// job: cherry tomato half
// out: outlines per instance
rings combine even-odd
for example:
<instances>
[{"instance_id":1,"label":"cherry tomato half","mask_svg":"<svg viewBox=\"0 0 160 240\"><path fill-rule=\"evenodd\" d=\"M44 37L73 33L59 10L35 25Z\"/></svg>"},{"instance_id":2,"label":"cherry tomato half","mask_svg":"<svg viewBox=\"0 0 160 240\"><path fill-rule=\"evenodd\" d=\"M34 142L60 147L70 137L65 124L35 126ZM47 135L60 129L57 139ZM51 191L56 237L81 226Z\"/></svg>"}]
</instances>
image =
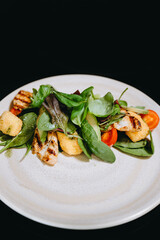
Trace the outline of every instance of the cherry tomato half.
<instances>
[{"instance_id":1,"label":"cherry tomato half","mask_svg":"<svg viewBox=\"0 0 160 240\"><path fill-rule=\"evenodd\" d=\"M148 114L141 114L142 119L146 122L149 127L151 131L157 127L159 123L159 118L158 114L154 111L152 110L148 110Z\"/></svg>"},{"instance_id":2,"label":"cherry tomato half","mask_svg":"<svg viewBox=\"0 0 160 240\"><path fill-rule=\"evenodd\" d=\"M117 130L114 128L113 127L110 131L103 133L101 137L101 141L108 145L109 146L111 146L115 144L117 140L118 136Z\"/></svg>"}]
</instances>

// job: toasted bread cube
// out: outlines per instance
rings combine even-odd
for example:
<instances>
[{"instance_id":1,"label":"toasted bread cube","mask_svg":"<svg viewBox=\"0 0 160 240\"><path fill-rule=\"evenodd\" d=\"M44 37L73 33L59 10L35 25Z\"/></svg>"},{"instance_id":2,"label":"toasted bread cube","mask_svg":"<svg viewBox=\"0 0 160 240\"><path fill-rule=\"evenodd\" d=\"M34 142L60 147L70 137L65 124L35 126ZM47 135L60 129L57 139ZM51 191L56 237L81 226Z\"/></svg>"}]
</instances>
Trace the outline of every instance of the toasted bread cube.
<instances>
[{"instance_id":1,"label":"toasted bread cube","mask_svg":"<svg viewBox=\"0 0 160 240\"><path fill-rule=\"evenodd\" d=\"M22 120L16 116L12 113L8 111L5 111L0 117L0 130L5 134L7 134L11 136L15 136L19 134L18 133L21 131L22 125Z\"/></svg>"},{"instance_id":2,"label":"toasted bread cube","mask_svg":"<svg viewBox=\"0 0 160 240\"><path fill-rule=\"evenodd\" d=\"M141 124L141 130L136 132L127 131L125 132L128 137L134 142L140 141L141 140L145 138L146 138L146 137L149 133L149 129L148 125L144 122L140 115L139 115L135 113L134 114L132 112L132 116L133 114L135 118L136 117L140 122Z\"/></svg>"},{"instance_id":3,"label":"toasted bread cube","mask_svg":"<svg viewBox=\"0 0 160 240\"><path fill-rule=\"evenodd\" d=\"M63 133L59 132L57 132L58 139L61 147L63 151L70 155L78 155L82 153L82 149L80 147L78 143L78 139L74 137L72 138L70 138ZM77 135L76 131L74 134L75 135Z\"/></svg>"}]
</instances>

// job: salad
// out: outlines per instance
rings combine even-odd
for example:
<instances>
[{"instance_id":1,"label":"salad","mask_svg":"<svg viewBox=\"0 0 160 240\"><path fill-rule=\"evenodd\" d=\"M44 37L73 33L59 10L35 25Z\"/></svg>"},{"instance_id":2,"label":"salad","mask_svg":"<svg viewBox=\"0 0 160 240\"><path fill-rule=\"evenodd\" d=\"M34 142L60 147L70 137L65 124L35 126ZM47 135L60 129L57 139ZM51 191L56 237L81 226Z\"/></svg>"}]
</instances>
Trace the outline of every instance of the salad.
<instances>
[{"instance_id":1,"label":"salad","mask_svg":"<svg viewBox=\"0 0 160 240\"><path fill-rule=\"evenodd\" d=\"M14 98L10 111L4 111L0 117L0 139L1 153L11 148L27 148L24 158L30 151L42 161L49 165L55 165L58 159L58 154L62 151L71 156L84 153L87 158L91 159L93 155L106 162L113 163L116 159L114 152L112 151L112 147L126 154L141 157L151 157L154 153L154 147L152 135L152 131L159 125L159 117L155 111L146 109L144 106L128 106L127 101L122 99L123 95L128 89L127 87L116 100L111 92L107 92L104 96L94 95L93 91L94 87L92 86L85 89L80 93L79 90L70 94L58 91L50 85L41 85L38 90L34 88L32 93L24 90L19 91Z\"/></svg>"}]
</instances>

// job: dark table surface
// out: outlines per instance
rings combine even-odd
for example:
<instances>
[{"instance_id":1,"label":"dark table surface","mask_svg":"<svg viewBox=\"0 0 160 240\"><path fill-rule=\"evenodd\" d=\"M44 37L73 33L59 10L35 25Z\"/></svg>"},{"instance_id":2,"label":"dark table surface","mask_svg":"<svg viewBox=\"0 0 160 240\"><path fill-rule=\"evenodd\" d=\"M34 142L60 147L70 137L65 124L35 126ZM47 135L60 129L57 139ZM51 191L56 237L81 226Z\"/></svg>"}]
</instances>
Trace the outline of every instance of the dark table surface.
<instances>
[{"instance_id":1,"label":"dark table surface","mask_svg":"<svg viewBox=\"0 0 160 240\"><path fill-rule=\"evenodd\" d=\"M156 7L151 5L140 6L140 4L125 4L115 3L111 4L110 1L64 1L7 1L2 10L3 18L1 32L1 57L2 61L1 70L1 84L3 81L3 86L0 97L1 99L14 90L19 87L30 82L46 77L64 74L89 74L109 77L129 84L141 90L149 96L160 105L160 99L158 81L159 74L157 69L156 58L158 50L156 42L156 35L157 31L156 26ZM160 217L160 206L158 206L150 212L136 220L119 226L99 230L81 231L68 230L51 227L35 222L20 215L8 207L0 201L1 225L2 232L7 236L11 236L20 239L24 236L39 239L50 239L58 233L58 237L65 233L68 236L98 236L104 232L106 237L115 238L123 236L138 236L142 234L147 237L159 233Z\"/></svg>"}]
</instances>

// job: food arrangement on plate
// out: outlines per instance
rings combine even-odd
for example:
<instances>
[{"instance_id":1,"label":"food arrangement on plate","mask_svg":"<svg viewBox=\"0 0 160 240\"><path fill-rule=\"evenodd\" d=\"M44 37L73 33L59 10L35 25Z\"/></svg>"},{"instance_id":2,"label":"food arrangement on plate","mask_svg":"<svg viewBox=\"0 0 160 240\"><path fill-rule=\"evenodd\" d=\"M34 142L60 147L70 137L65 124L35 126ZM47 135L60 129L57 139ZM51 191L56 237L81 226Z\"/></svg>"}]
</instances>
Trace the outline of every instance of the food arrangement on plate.
<instances>
[{"instance_id":1,"label":"food arrangement on plate","mask_svg":"<svg viewBox=\"0 0 160 240\"><path fill-rule=\"evenodd\" d=\"M84 153L87 158L91 159L93 154L103 161L113 163L116 158L112 148L113 147L127 154L140 157L151 157L154 153L154 147L152 135L152 131L159 125L159 117L156 112L152 110L148 110L143 106L139 106L129 107L127 102L121 98L128 88L124 90L117 100L115 99L111 92L108 92L102 97L93 93L94 86L86 88L80 94L79 90L70 94L58 91L50 85L41 85L38 90L34 89L32 93L24 90L19 91L13 100L13 105L9 111L4 111L0 118L0 145L3 146L0 151L1 153L10 148L27 148L24 158L30 150L42 161L49 165L55 165L58 159L59 152L63 151L69 155L74 156Z\"/></svg>"}]
</instances>

